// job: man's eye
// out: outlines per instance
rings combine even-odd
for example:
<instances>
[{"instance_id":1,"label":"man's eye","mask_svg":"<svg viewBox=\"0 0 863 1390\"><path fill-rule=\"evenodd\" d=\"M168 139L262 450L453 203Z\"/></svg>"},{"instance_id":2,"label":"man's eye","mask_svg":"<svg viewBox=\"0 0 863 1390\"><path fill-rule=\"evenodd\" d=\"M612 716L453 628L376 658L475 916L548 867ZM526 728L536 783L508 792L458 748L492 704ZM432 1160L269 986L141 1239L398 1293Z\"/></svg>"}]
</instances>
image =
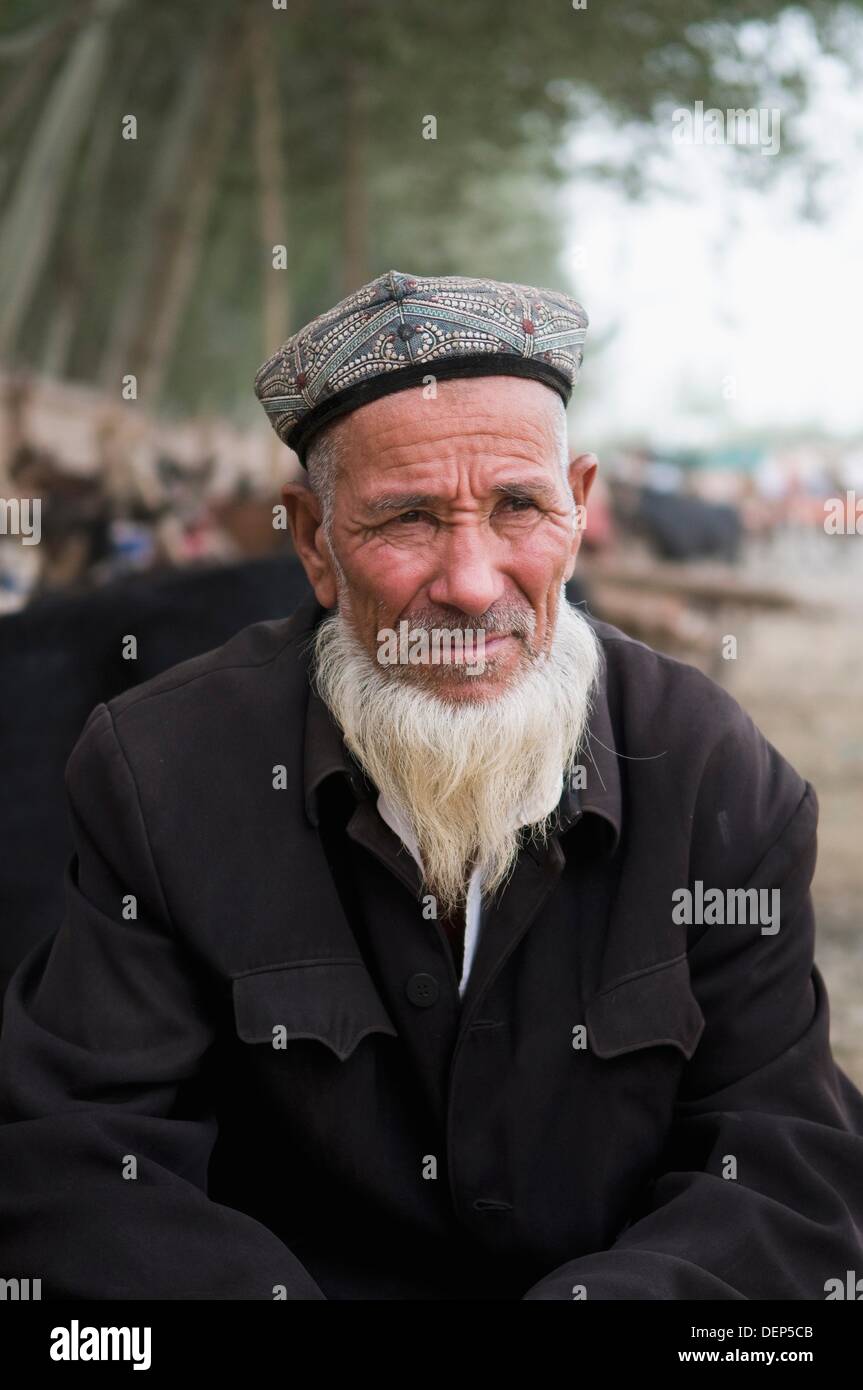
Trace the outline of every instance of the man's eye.
<instances>
[{"instance_id":1,"label":"man's eye","mask_svg":"<svg viewBox=\"0 0 863 1390\"><path fill-rule=\"evenodd\" d=\"M537 508L534 499L513 497L507 499L503 504L504 507L510 507L519 512Z\"/></svg>"},{"instance_id":2,"label":"man's eye","mask_svg":"<svg viewBox=\"0 0 863 1390\"><path fill-rule=\"evenodd\" d=\"M412 524L428 514L418 510L410 510L397 515L392 520L396 523L403 523Z\"/></svg>"}]
</instances>

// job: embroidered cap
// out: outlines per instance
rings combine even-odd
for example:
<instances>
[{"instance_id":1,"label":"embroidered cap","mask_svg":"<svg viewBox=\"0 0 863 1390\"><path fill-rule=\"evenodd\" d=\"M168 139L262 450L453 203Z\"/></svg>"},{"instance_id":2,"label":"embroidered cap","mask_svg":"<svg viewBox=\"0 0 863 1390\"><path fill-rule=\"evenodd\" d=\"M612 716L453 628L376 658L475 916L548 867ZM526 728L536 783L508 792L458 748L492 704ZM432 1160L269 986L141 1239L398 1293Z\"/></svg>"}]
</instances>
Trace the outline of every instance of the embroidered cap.
<instances>
[{"instance_id":1,"label":"embroidered cap","mask_svg":"<svg viewBox=\"0 0 863 1390\"><path fill-rule=\"evenodd\" d=\"M562 292L490 280L455 276L419 277L392 270L365 285L297 332L258 370L254 390L280 439L296 452L305 467L307 447L316 431L329 421L383 395L436 379L504 374L530 377L543 381L568 402L581 365L588 318L583 306Z\"/></svg>"}]
</instances>

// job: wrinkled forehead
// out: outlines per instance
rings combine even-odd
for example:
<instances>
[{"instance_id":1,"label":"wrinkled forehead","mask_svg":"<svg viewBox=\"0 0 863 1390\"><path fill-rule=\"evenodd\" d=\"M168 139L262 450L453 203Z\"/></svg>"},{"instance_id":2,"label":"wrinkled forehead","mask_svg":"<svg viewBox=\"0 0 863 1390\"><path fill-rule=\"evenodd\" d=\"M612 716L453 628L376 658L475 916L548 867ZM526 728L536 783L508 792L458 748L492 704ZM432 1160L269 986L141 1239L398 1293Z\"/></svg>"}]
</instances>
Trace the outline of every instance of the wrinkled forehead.
<instances>
[{"instance_id":1,"label":"wrinkled forehead","mask_svg":"<svg viewBox=\"0 0 863 1390\"><path fill-rule=\"evenodd\" d=\"M496 377L448 380L399 391L363 405L332 424L328 431L341 461L357 478L436 463L446 466L467 458L481 462L486 470L522 462L547 471L557 469L566 450L566 411L559 394L541 382L520 377Z\"/></svg>"}]
</instances>

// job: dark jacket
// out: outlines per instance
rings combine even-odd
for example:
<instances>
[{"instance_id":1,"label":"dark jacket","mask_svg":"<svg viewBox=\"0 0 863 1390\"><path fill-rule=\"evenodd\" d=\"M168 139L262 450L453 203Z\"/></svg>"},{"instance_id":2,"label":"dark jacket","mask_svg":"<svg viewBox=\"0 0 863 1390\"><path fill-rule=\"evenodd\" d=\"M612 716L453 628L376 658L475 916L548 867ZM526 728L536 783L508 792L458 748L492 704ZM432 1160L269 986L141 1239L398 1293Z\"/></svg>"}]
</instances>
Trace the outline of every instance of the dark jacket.
<instances>
[{"instance_id":1,"label":"dark jacket","mask_svg":"<svg viewBox=\"0 0 863 1390\"><path fill-rule=\"evenodd\" d=\"M43 1298L824 1299L826 1281L863 1269L863 1097L831 1058L825 985L813 960L814 928L809 886L815 860L816 796L725 692L701 674L597 622L606 668L590 731L586 790L566 788L547 847L525 844L503 897L484 908L481 940L463 1001L441 924L426 918L415 862L376 812L375 798L308 684L309 635L323 612L311 598L288 620L266 622L93 710L66 768L76 853L66 872L67 914L57 933L29 953L9 984L0 1051L0 1275L42 1278ZM749 923L680 924L675 892L780 888L780 930Z\"/></svg>"}]
</instances>

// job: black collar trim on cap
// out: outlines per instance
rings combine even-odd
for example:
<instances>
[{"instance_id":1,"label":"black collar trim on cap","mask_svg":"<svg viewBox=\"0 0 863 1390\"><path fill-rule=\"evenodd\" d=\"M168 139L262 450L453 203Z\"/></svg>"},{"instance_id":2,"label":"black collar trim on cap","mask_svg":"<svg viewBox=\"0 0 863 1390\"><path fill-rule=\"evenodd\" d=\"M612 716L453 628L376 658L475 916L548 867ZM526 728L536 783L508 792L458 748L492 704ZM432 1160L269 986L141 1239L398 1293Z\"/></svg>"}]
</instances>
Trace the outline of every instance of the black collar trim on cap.
<instances>
[{"instance_id":1,"label":"black collar trim on cap","mask_svg":"<svg viewBox=\"0 0 863 1390\"><path fill-rule=\"evenodd\" d=\"M288 433L286 442L298 455L302 464L306 467L306 453L312 437L318 430L335 418L383 396L426 383L429 377L439 380L499 375L512 375L540 380L558 393L566 406L571 398L572 386L565 374L558 368L538 358L525 358L512 353L492 353L460 356L445 360L416 363L354 384L318 403ZM274 403L271 399L265 404L272 409Z\"/></svg>"}]
</instances>

